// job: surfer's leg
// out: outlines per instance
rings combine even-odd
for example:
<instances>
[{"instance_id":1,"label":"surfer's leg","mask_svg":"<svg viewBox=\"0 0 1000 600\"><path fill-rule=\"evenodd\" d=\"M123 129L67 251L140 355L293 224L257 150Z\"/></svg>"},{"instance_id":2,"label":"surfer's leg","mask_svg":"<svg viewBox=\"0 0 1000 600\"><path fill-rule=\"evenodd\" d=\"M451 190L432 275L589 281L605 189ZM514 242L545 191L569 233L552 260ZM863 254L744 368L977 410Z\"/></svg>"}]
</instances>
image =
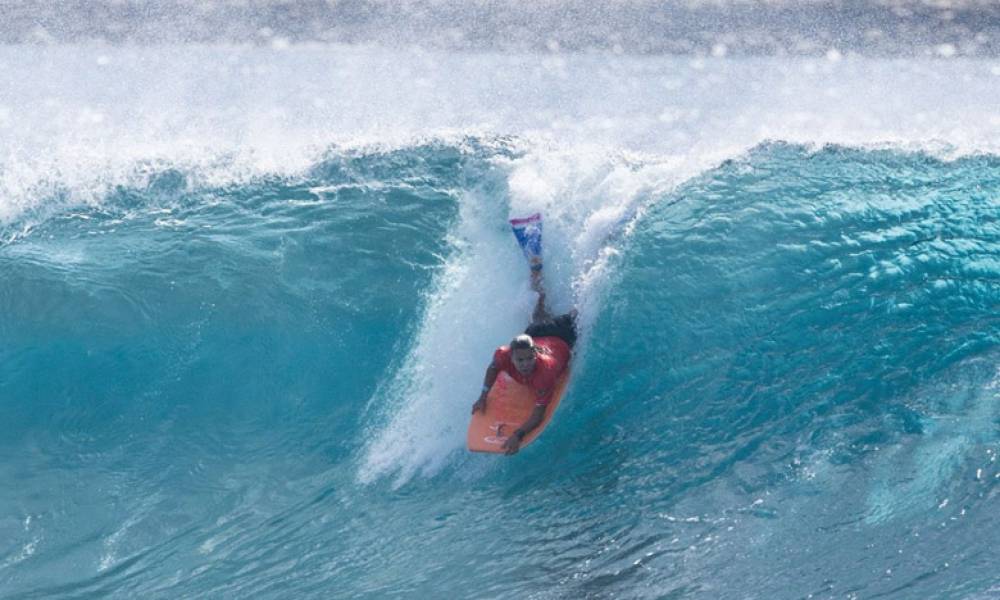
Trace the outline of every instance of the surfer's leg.
<instances>
[{"instance_id":1,"label":"surfer's leg","mask_svg":"<svg viewBox=\"0 0 1000 600\"><path fill-rule=\"evenodd\" d=\"M544 295L543 283L542 276L542 271L539 264L538 268L532 268L530 277L531 279L531 288L532 290Z\"/></svg>"},{"instance_id":2,"label":"surfer's leg","mask_svg":"<svg viewBox=\"0 0 1000 600\"><path fill-rule=\"evenodd\" d=\"M545 305L545 295L544 291L539 291L538 298L532 317L532 323L536 324L552 320L551 319L551 315L548 311Z\"/></svg>"}]
</instances>

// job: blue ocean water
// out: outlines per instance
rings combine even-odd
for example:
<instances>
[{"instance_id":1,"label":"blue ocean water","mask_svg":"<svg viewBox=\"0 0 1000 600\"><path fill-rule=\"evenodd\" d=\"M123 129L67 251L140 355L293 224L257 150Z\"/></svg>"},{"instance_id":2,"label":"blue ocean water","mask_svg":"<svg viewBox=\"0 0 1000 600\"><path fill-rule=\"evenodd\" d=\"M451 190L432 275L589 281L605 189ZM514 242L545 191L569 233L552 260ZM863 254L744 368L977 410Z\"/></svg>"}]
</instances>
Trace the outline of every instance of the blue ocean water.
<instances>
[{"instance_id":1,"label":"blue ocean water","mask_svg":"<svg viewBox=\"0 0 1000 600\"><path fill-rule=\"evenodd\" d=\"M523 596L533 598L991 598L1000 594L995 508L1000 492L1000 158L995 93L1000 70L995 60L753 59L431 53L356 48L74 47L0 49L5 76L0 213L0 598L374 598ZM526 323L534 300L523 259L505 221L537 210L545 213L546 279L554 309L581 308L582 335L573 380L557 416L540 440L512 458L465 453L465 425L492 351Z\"/></svg>"}]
</instances>

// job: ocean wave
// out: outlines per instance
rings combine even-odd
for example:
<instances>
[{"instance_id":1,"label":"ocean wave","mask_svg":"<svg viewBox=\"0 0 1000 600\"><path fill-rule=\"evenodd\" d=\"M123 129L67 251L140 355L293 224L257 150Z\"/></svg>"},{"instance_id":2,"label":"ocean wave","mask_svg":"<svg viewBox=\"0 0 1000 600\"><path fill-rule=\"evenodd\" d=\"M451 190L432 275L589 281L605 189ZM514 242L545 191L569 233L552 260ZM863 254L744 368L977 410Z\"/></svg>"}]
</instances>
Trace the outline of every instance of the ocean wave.
<instances>
[{"instance_id":1,"label":"ocean wave","mask_svg":"<svg viewBox=\"0 0 1000 600\"><path fill-rule=\"evenodd\" d=\"M1000 160L988 153L950 158L904 148L768 142L712 163L589 145L573 148L508 137L428 141L386 149L329 147L303 169L214 183L196 168L159 166L89 202L53 200L10 220L0 234L0 416L1 500L0 587L15 597L239 596L364 597L432 594L443 589L469 596L519 592L540 597L662 596L733 597L752 589L771 597L887 593L940 596L988 593L996 551L989 534L997 485L997 306L1000 301ZM463 452L467 414L492 350L523 325L533 304L525 267L504 223L511 215L545 213L547 283L556 309L579 305L584 329L572 383L559 413L539 441L509 460Z\"/></svg>"}]
</instances>

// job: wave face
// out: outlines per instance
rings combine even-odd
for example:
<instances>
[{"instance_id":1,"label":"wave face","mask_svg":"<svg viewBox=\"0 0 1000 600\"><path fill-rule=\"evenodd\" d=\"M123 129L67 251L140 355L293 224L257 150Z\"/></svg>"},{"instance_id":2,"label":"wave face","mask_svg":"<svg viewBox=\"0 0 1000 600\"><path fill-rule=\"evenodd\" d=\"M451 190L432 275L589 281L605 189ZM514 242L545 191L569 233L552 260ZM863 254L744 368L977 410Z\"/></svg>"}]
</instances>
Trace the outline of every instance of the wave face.
<instances>
[{"instance_id":1,"label":"wave face","mask_svg":"<svg viewBox=\"0 0 1000 600\"><path fill-rule=\"evenodd\" d=\"M538 165L505 145L419 145L391 152L328 157L300 180L272 178L227 188L198 189L179 170L156 173L143 188L121 189L99 207L65 209L13 237L3 247L3 471L4 587L16 597L175 595L419 595L445 589L464 596L516 590L546 596L734 596L749 583L764 596L898 592L905 596L962 596L994 586L995 542L989 535L998 477L997 305L1000 300L1000 159L985 155L946 162L919 153L767 143L694 178L669 193L644 198L640 213L618 210L596 237L556 209L546 232L554 285L563 278L589 313L576 375L561 415L538 443L513 460L466 455L462 450L468 406L492 347L506 339L531 308L522 263L501 219L516 206L518 184ZM559 247L592 252L590 257L562 256ZM506 274L484 278L492 264Z\"/></svg>"},{"instance_id":2,"label":"wave face","mask_svg":"<svg viewBox=\"0 0 1000 600\"><path fill-rule=\"evenodd\" d=\"M38 100L42 117L7 124L0 183L0 598L375 598L398 597L665 598L804 597L989 598L1000 592L995 508L1000 492L1000 210L1000 156L980 141L990 137L988 84L959 95L971 104L961 116L948 108L949 88L870 109L867 121L834 111L812 144L801 139L821 119L828 93L839 100L873 72L904 85L915 72L948 83L991 72L992 65L966 64L951 71L910 64L631 62L591 74L604 57L586 56L556 64L531 58L444 57L442 70L468 69L444 114L430 109L436 94L411 98L379 78L405 67L354 49L333 58L279 55L264 71L306 123L344 125L329 141L305 132L314 154L303 151L287 113L247 134L243 118L274 113L268 100L216 98L225 81L196 77L209 90L190 113L151 114L171 100L152 94L116 110L102 86L55 93L40 79L16 101ZM471 455L463 450L468 413L493 350L525 325L535 297L506 219L540 210L545 214L546 278L554 310L580 307L582 329L573 379L555 420L538 441L513 458ZM353 99L388 96L384 105L331 99L358 112L326 114L284 69L305 60L318 72L340 59L353 77L376 63L374 89L346 90ZM545 99L523 89L503 90L507 113L492 114L495 88L474 77L485 66L511 80L563 72ZM739 101L711 90L736 88L748 73L784 87ZM641 78L674 82L674 105L665 109L657 93L616 96ZM46 49L50 72L71 73L79 56ZM197 72L191 57L242 51L188 49L171 58ZM43 116L75 102L90 108L48 121ZM107 62L158 60L123 54ZM139 143L143 131L163 136ZM446 78L433 70L430 88Z\"/></svg>"}]
</instances>

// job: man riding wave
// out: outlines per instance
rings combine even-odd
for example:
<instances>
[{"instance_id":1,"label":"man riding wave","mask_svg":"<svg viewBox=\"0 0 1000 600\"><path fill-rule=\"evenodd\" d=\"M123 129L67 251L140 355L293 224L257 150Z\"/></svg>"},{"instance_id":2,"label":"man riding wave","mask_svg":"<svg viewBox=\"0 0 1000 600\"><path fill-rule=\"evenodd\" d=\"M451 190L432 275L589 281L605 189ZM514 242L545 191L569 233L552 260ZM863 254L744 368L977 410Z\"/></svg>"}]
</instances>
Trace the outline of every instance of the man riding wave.
<instances>
[{"instance_id":1,"label":"man riding wave","mask_svg":"<svg viewBox=\"0 0 1000 600\"><path fill-rule=\"evenodd\" d=\"M481 411L485 413L489 391L502 370L517 382L532 389L535 395L535 404L531 416L509 436L503 446L506 454L513 454L517 452L524 437L541 423L560 376L569 364L573 346L577 338L576 325L577 310L573 309L568 313L554 317L550 314L545 305L545 292L541 289L540 269L533 272L532 286L539 294L530 325L508 345L498 347L485 374L481 395L472 408L472 412Z\"/></svg>"}]
</instances>

